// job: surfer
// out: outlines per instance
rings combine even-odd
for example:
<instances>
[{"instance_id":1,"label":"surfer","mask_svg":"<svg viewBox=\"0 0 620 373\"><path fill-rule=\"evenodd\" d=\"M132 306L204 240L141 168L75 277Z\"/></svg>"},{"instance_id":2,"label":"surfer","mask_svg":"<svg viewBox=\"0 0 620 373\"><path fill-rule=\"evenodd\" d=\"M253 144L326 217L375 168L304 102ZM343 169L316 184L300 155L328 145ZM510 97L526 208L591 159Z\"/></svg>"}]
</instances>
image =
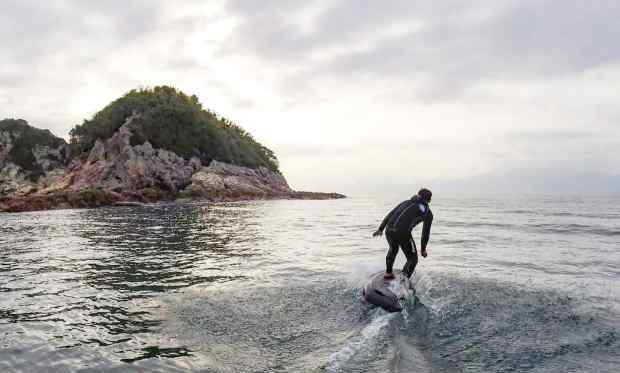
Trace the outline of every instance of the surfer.
<instances>
[{"instance_id":1,"label":"surfer","mask_svg":"<svg viewBox=\"0 0 620 373\"><path fill-rule=\"evenodd\" d=\"M373 237L382 235L384 229L386 228L386 237L389 247L386 259L386 271L383 278L389 279L394 278L393 272L393 265L400 246L407 259L403 272L408 278L413 274L418 261L417 250L411 232L414 227L421 222L423 223L421 242L421 256L427 257L426 247L429 239L433 215L428 205L431 202L432 192L425 188L421 188L419 192L410 199L402 202L390 211L385 217L377 230L373 233Z\"/></svg>"}]
</instances>

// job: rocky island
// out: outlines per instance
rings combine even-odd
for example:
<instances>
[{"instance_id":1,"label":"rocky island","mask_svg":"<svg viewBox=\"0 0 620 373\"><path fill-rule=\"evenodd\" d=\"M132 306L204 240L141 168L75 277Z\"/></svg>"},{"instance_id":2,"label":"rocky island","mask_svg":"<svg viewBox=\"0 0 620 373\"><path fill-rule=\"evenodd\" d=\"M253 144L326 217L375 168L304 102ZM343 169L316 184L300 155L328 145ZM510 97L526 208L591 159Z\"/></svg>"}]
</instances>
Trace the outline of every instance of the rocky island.
<instances>
[{"instance_id":1,"label":"rocky island","mask_svg":"<svg viewBox=\"0 0 620 373\"><path fill-rule=\"evenodd\" d=\"M13 212L67 208L82 208L150 202L187 198L226 201L253 199L321 199L344 198L342 194L293 191L278 168L277 158L271 150L259 143L239 126L203 108L196 96L189 96L171 87L163 86L150 89L132 90L71 130L69 143L46 130L34 128L23 120L6 119L0 121L0 211Z\"/></svg>"}]
</instances>

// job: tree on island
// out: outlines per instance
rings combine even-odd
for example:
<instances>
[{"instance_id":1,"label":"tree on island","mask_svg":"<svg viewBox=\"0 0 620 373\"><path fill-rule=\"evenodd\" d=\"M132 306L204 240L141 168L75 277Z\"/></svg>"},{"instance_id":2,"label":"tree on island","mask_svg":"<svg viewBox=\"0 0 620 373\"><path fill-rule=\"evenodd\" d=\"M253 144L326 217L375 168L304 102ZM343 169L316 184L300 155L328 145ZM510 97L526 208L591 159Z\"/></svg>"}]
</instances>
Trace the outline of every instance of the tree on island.
<instances>
[{"instance_id":1,"label":"tree on island","mask_svg":"<svg viewBox=\"0 0 620 373\"><path fill-rule=\"evenodd\" d=\"M277 157L271 150L256 141L250 134L234 123L203 108L196 95L189 96L171 86L159 86L151 89L132 90L125 95L111 103L94 115L92 119L83 121L82 125L76 125L70 132L70 143L73 155L76 156L92 149L97 139L105 140L111 137L125 122L130 116L137 114L131 125L132 135L131 142L134 146L149 141L153 147L169 150L185 158L199 157L204 164L216 160L252 168L265 167L279 173Z\"/></svg>"}]
</instances>

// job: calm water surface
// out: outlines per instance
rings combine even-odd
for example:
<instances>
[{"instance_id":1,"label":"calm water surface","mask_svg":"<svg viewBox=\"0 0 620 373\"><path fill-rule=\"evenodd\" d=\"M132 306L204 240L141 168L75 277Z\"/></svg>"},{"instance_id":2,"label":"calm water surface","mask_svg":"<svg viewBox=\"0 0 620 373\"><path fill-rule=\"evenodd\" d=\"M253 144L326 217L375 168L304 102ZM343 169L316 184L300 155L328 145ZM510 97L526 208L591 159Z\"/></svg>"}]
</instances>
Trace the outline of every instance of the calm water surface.
<instances>
[{"instance_id":1,"label":"calm water surface","mask_svg":"<svg viewBox=\"0 0 620 373\"><path fill-rule=\"evenodd\" d=\"M184 203L88 210L69 210L0 215L0 372L146 371L271 372L620 372L620 198L532 197L461 198L436 196L431 206L435 215L428 258L422 259L414 276L417 296L409 300L403 313L389 314L360 301L362 287L369 275L383 269L386 246L384 238L369 238L383 216L400 199L382 198L353 198L331 201L270 201L227 203ZM419 227L413 235L419 243ZM403 265L402 252L396 262Z\"/></svg>"}]
</instances>

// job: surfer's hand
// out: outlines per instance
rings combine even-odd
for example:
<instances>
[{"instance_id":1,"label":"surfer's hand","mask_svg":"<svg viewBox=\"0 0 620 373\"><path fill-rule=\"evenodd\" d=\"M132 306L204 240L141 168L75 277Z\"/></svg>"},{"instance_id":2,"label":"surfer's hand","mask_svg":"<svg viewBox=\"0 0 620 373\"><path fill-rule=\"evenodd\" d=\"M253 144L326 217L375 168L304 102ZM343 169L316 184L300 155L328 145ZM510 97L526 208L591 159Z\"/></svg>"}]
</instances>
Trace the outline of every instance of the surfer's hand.
<instances>
[{"instance_id":1,"label":"surfer's hand","mask_svg":"<svg viewBox=\"0 0 620 373\"><path fill-rule=\"evenodd\" d=\"M374 237L376 237L382 235L382 231L380 230L375 231L372 235Z\"/></svg>"},{"instance_id":2,"label":"surfer's hand","mask_svg":"<svg viewBox=\"0 0 620 373\"><path fill-rule=\"evenodd\" d=\"M421 254L423 257L427 257L427 252L424 248L424 250L421 250Z\"/></svg>"}]
</instances>

